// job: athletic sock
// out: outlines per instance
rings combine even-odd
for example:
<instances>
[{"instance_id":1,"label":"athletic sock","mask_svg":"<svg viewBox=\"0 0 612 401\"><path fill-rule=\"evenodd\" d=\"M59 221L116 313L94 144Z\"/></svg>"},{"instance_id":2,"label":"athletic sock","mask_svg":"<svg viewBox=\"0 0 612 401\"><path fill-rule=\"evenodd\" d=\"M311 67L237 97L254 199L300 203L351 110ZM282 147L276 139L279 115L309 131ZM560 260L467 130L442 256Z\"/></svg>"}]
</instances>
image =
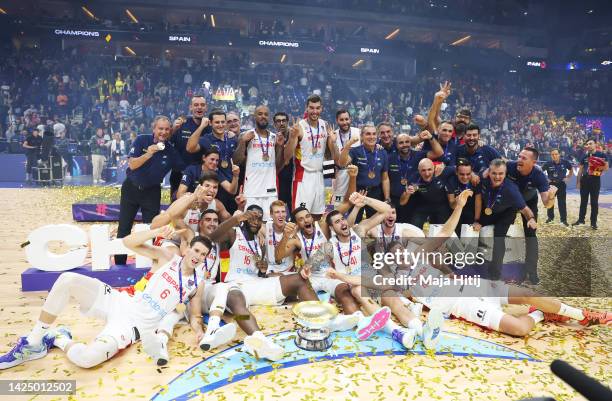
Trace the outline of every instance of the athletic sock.
<instances>
[{"instance_id":1,"label":"athletic sock","mask_svg":"<svg viewBox=\"0 0 612 401\"><path fill-rule=\"evenodd\" d=\"M209 334L214 330L218 328L220 324L220 320L221 320L219 316L209 316L206 332L205 334Z\"/></svg>"},{"instance_id":2,"label":"athletic sock","mask_svg":"<svg viewBox=\"0 0 612 401\"><path fill-rule=\"evenodd\" d=\"M408 328L416 330L416 331L418 335L422 335L423 329L423 324L421 320L417 318L414 318L408 322Z\"/></svg>"},{"instance_id":3,"label":"athletic sock","mask_svg":"<svg viewBox=\"0 0 612 401\"><path fill-rule=\"evenodd\" d=\"M357 316L359 318L359 322L360 322L367 317L359 310L352 314L353 316Z\"/></svg>"},{"instance_id":4,"label":"athletic sock","mask_svg":"<svg viewBox=\"0 0 612 401\"><path fill-rule=\"evenodd\" d=\"M394 330L398 330L402 328L391 319L389 319L385 325L384 327L384 331L389 334L392 334Z\"/></svg>"},{"instance_id":5,"label":"athletic sock","mask_svg":"<svg viewBox=\"0 0 612 401\"><path fill-rule=\"evenodd\" d=\"M163 331L158 331L156 334L157 337L161 343L166 344L168 343L169 339L169 337L167 333Z\"/></svg>"},{"instance_id":6,"label":"athletic sock","mask_svg":"<svg viewBox=\"0 0 612 401\"><path fill-rule=\"evenodd\" d=\"M542 311L536 310L534 311L529 313L528 316L532 318L534 321L536 325L544 320L544 314Z\"/></svg>"},{"instance_id":7,"label":"athletic sock","mask_svg":"<svg viewBox=\"0 0 612 401\"><path fill-rule=\"evenodd\" d=\"M42 339L50 327L50 324L44 323L40 321L37 321L34 327L30 333L27 337L28 344L33 345L38 345L41 343Z\"/></svg>"},{"instance_id":8,"label":"athletic sock","mask_svg":"<svg viewBox=\"0 0 612 401\"><path fill-rule=\"evenodd\" d=\"M568 305L563 303L561 303L561 305L560 309L558 313L559 315L569 317L572 319L579 320L579 321L584 319L584 316L582 310Z\"/></svg>"}]
</instances>

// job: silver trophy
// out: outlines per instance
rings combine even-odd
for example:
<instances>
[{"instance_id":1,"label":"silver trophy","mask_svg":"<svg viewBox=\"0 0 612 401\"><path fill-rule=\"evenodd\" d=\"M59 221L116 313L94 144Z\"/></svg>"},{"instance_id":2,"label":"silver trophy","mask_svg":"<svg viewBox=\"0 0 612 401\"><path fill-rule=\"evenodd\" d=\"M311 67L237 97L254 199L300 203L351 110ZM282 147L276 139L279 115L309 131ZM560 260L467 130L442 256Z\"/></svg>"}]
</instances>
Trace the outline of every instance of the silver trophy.
<instances>
[{"instance_id":1,"label":"silver trophy","mask_svg":"<svg viewBox=\"0 0 612 401\"><path fill-rule=\"evenodd\" d=\"M295 305L292 310L295 316L297 321L302 327L298 329L295 341L296 346L302 349L310 351L324 351L332 346L328 325L338 314L338 310L334 305L327 302L317 301L305 301Z\"/></svg>"}]
</instances>

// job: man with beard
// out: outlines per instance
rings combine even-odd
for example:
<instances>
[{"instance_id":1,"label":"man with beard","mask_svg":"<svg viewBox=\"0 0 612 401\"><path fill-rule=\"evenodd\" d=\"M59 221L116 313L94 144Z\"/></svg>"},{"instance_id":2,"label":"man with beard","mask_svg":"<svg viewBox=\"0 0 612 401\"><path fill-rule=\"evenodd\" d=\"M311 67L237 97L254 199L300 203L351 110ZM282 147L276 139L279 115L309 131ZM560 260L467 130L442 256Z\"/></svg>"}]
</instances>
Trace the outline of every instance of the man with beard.
<instances>
[{"instance_id":1,"label":"man with beard","mask_svg":"<svg viewBox=\"0 0 612 401\"><path fill-rule=\"evenodd\" d=\"M545 173L547 174L550 184L558 188L557 194L556 194L558 201L560 221L563 225L568 226L566 206L566 194L567 182L573 175L573 171L571 163L565 159L561 159L559 150L554 148L551 152L551 156L552 160L545 163L542 168ZM547 210L547 218L546 223L551 223L554 219L554 205Z\"/></svg>"},{"instance_id":2,"label":"man with beard","mask_svg":"<svg viewBox=\"0 0 612 401\"><path fill-rule=\"evenodd\" d=\"M283 160L284 165L278 172L278 198L283 201L286 205L291 205L292 201L292 195L291 190L293 175L293 162L292 157L289 160ZM277 112L273 117L273 121L277 136L277 140L279 143L283 143L283 153L281 154L284 159L284 149L287 144L287 141L289 137L289 116L283 112Z\"/></svg>"},{"instance_id":3,"label":"man with beard","mask_svg":"<svg viewBox=\"0 0 612 401\"><path fill-rule=\"evenodd\" d=\"M220 110L214 110L209 115L210 124L212 125L212 134L208 134L201 137L202 130L196 130L189 138L187 145L187 151L191 153L198 153L202 151L208 151L214 148L218 150L220 155L218 174L221 180L232 181L232 156L237 146L237 138L231 137L225 132L226 120L226 113ZM231 214L237 209L236 203L234 199L236 194L227 192L223 188L219 192L218 197L227 208Z\"/></svg>"},{"instance_id":4,"label":"man with beard","mask_svg":"<svg viewBox=\"0 0 612 401\"><path fill-rule=\"evenodd\" d=\"M248 328L244 331L249 334L244 341L247 352L274 361L283 357L285 350L260 333L254 318L247 308L252 305L281 305L287 297L296 297L301 301L318 300L317 296L310 285L310 268L306 267L301 269L298 273L267 277L268 265L265 253L266 247L264 238L260 234L262 223L263 212L258 205L250 205L246 212L238 216L234 216L222 224L211 235L211 240L219 243L221 251L229 249L230 255L230 268L225 280L230 286L228 298L228 304L235 315L249 318L239 320ZM246 307L236 307L235 299L245 300L239 304Z\"/></svg>"},{"instance_id":5,"label":"man with beard","mask_svg":"<svg viewBox=\"0 0 612 401\"><path fill-rule=\"evenodd\" d=\"M475 175L480 174L487 169L492 160L501 158L500 152L488 145L484 145L480 146L480 127L474 124L470 124L467 129L464 139L465 143L459 146L456 155L456 159L463 158L469 160Z\"/></svg>"},{"instance_id":6,"label":"man with beard","mask_svg":"<svg viewBox=\"0 0 612 401\"><path fill-rule=\"evenodd\" d=\"M410 223L422 229L425 222L427 221L431 224L443 224L447 219L449 215L449 207L447 197L447 190L442 178L434 176L434 167L433 162L429 159L422 159L418 165L418 174L411 177L412 183L406 186L404 193L400 196L400 205L405 206L409 200L412 208L413 208Z\"/></svg>"},{"instance_id":7,"label":"man with beard","mask_svg":"<svg viewBox=\"0 0 612 401\"><path fill-rule=\"evenodd\" d=\"M580 165L577 177L577 187L580 191L580 207L578 220L571 226L576 226L585 223L587 205L590 197L591 201L591 211L590 218L591 228L597 230L598 205L598 201L601 184L601 174L609 169L608 157L602 152L596 150L596 144L594 139L589 139L586 143L587 152L579 161Z\"/></svg>"},{"instance_id":8,"label":"man with beard","mask_svg":"<svg viewBox=\"0 0 612 401\"><path fill-rule=\"evenodd\" d=\"M387 214L381 224L369 230L367 234L369 238L377 239L376 250L382 252L387 252L390 242L401 240L403 238L416 238L425 237L424 232L419 228L411 224L405 223L397 223L397 217L396 210L392 205L390 210Z\"/></svg>"},{"instance_id":9,"label":"man with beard","mask_svg":"<svg viewBox=\"0 0 612 401\"><path fill-rule=\"evenodd\" d=\"M446 166L456 166L456 155L458 148L457 142L453 140L452 136L453 134L453 124L449 121L443 121L438 127L436 138L443 152L442 155L436 158L432 158L433 161L442 163ZM423 144L423 150L430 150L431 146L429 142Z\"/></svg>"},{"instance_id":10,"label":"man with beard","mask_svg":"<svg viewBox=\"0 0 612 401\"><path fill-rule=\"evenodd\" d=\"M191 98L189 109L191 116L185 117L181 116L175 120L172 129L172 135L168 141L177 149L180 154L185 166L195 164L199 164L201 160L201 155L188 152L187 147L187 143L190 137L196 130L201 129L200 134L208 134L211 130L208 118L204 118L207 111L207 104L206 99L202 96L196 95ZM173 197L179 187L182 176L182 170L172 170L170 177L171 193Z\"/></svg>"},{"instance_id":11,"label":"man with beard","mask_svg":"<svg viewBox=\"0 0 612 401\"><path fill-rule=\"evenodd\" d=\"M448 200L450 207L454 210L457 205L457 198L464 190L471 190L474 195L469 198L462 210L461 216L456 228L456 235L461 238L461 229L463 224L470 225L479 220L482 207L482 198L480 184L473 185L471 181L472 175L472 167L468 160L464 159L459 159L455 168L455 173L449 177L446 183Z\"/></svg>"},{"instance_id":12,"label":"man with beard","mask_svg":"<svg viewBox=\"0 0 612 401\"><path fill-rule=\"evenodd\" d=\"M554 197L558 188L553 186L549 186L548 179L542 170L536 165L539 153L535 148L530 147L526 147L519 154L517 161L509 161L507 164L507 177L517 185L524 199L526 204L532 210L536 223L538 214L538 191L545 207L551 207L551 201L554 206ZM530 228L525 217L522 216L524 232L526 244L526 255L525 259L526 273L526 278L534 284L539 282L537 271L538 255L538 241L535 229Z\"/></svg>"},{"instance_id":13,"label":"man with beard","mask_svg":"<svg viewBox=\"0 0 612 401\"><path fill-rule=\"evenodd\" d=\"M183 172L183 176L178 190L176 194L177 199L184 195L185 193L194 191L200 180L201 176L208 172L212 172L216 173L218 169L219 153L217 149L212 149L205 153L201 165L192 165L187 167ZM240 172L240 168L236 165L232 165L232 181L230 182L226 180L220 182L220 186L226 191L230 193L235 193L238 188L238 179Z\"/></svg>"},{"instance_id":14,"label":"man with beard","mask_svg":"<svg viewBox=\"0 0 612 401\"><path fill-rule=\"evenodd\" d=\"M407 223L410 218L410 211L409 206L400 206L400 198L406 189L410 179L418 172L418 164L422 159L427 158L434 159L442 154L440 146L438 142L433 140L429 150L425 150L419 151L411 149L410 140L410 136L406 134L400 134L397 138L397 152L392 155L389 159L389 176L391 187L391 200L398 213L398 220L402 223ZM422 132L428 133L426 130Z\"/></svg>"},{"instance_id":15,"label":"man with beard","mask_svg":"<svg viewBox=\"0 0 612 401\"><path fill-rule=\"evenodd\" d=\"M317 95L310 95L306 102L306 109L307 119L300 120L298 124L292 127L288 144L284 150L284 161L288 161L292 156L294 160L294 173L292 189L292 209L303 204L311 212L318 221L325 210L325 188L323 174L323 161L327 149L330 154L330 159L337 160L336 141L335 134L328 123L320 118L322 110L322 98Z\"/></svg>"},{"instance_id":16,"label":"man with beard","mask_svg":"<svg viewBox=\"0 0 612 401\"><path fill-rule=\"evenodd\" d=\"M271 220L266 223L265 227L266 253L268 265L268 275L287 274L293 270L293 255L291 254L277 260L276 257L276 248L280 243L284 236L284 230L287 223L286 219L287 213L287 208L285 203L279 199L270 204L270 212Z\"/></svg>"},{"instance_id":17,"label":"man with beard","mask_svg":"<svg viewBox=\"0 0 612 401\"><path fill-rule=\"evenodd\" d=\"M352 138L360 138L360 129L351 126L352 120L349 112L345 109L341 109L336 112L336 121L339 127L336 132L337 138L336 145L339 153L344 148L345 144L349 142ZM336 166L336 172L333 187L333 200L334 206L337 206L343 202L347 191L349 178L345 167ZM356 147L360 145L360 141L358 140L352 144L352 147Z\"/></svg>"},{"instance_id":18,"label":"man with beard","mask_svg":"<svg viewBox=\"0 0 612 401\"><path fill-rule=\"evenodd\" d=\"M509 228L515 221L517 210L521 213L525 226L532 230L537 229L537 223L533 212L526 203L517 185L511 180L506 178L507 170L506 162L501 159L496 159L491 162L487 173L481 181L482 207L480 217L475 219L472 227L478 232L482 226L493 225L494 241L492 259L488 274L489 280L499 280L501 276L501 270L506 248L505 243L505 238ZM475 215L478 216L478 210Z\"/></svg>"},{"instance_id":19,"label":"man with beard","mask_svg":"<svg viewBox=\"0 0 612 401\"><path fill-rule=\"evenodd\" d=\"M151 225L153 228L160 227L169 224L176 219L180 219L195 232L197 232L198 223L203 212L210 209L218 212L222 222L232 217L220 200L215 199L219 186L219 179L215 172L208 172L203 174L199 180L199 184L192 195L188 193L173 202L165 212L161 213L154 218ZM193 194L198 195L193 199Z\"/></svg>"},{"instance_id":20,"label":"man with beard","mask_svg":"<svg viewBox=\"0 0 612 401\"><path fill-rule=\"evenodd\" d=\"M353 138L346 143L342 150L338 159L338 165L344 167L353 162L358 167L357 184L357 191L364 190L368 191L369 197L379 200L390 202L390 184L388 172L389 168L388 153L377 145L377 131L375 127L371 125L367 125L362 128L361 137L361 145L353 148L353 144L357 142L359 138ZM377 212L369 206L365 210L367 219L371 217ZM363 215L359 213L356 222L360 222Z\"/></svg>"},{"instance_id":21,"label":"man with beard","mask_svg":"<svg viewBox=\"0 0 612 401\"><path fill-rule=\"evenodd\" d=\"M272 133L267 129L269 122L269 109L265 106L258 106L255 111L255 117L256 129L245 132L240 138L233 156L235 163L240 164L246 161L244 188L244 193L247 207L253 204L257 205L264 210L264 221L268 221L270 217L269 212L271 203L277 200L277 169L281 167L283 162L282 145L277 142L276 134Z\"/></svg>"},{"instance_id":22,"label":"man with beard","mask_svg":"<svg viewBox=\"0 0 612 401\"><path fill-rule=\"evenodd\" d=\"M117 238L123 238L130 233L134 219L139 209L141 210L144 223L150 223L160 211L161 193L161 184L166 174L173 168L182 168L183 162L177 150L172 146L163 144L168 140L171 130L169 118L163 116L157 116L153 123L153 135L139 135L132 145L129 154L127 176L121 187L120 211ZM115 255L115 263L121 265L126 264L127 254Z\"/></svg>"}]
</instances>

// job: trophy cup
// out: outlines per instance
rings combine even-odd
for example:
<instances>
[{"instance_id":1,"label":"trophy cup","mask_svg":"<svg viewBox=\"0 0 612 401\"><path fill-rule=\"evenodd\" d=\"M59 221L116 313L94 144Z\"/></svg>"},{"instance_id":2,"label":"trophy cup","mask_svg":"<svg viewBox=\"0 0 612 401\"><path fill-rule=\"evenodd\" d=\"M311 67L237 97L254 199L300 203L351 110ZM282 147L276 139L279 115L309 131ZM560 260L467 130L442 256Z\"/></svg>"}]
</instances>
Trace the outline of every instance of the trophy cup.
<instances>
[{"instance_id":1,"label":"trophy cup","mask_svg":"<svg viewBox=\"0 0 612 401\"><path fill-rule=\"evenodd\" d=\"M298 348L310 351L324 351L332 346L332 342L330 338L330 331L328 327L329 322L338 315L338 309L333 305L329 303L320 301L304 301L295 305L292 310L298 322L302 327L297 332L295 343Z\"/></svg>"},{"instance_id":2,"label":"trophy cup","mask_svg":"<svg viewBox=\"0 0 612 401\"><path fill-rule=\"evenodd\" d=\"M295 305L292 310L298 323L302 327L298 329L295 341L296 346L302 349L310 351L323 351L331 347L330 331L328 328L329 322L335 318L338 314L338 309L333 305L327 302L315 301L305 301ZM322 275L326 266L325 261L329 255L332 255L333 249L330 243L326 243L309 257L303 268L310 268L312 275Z\"/></svg>"}]
</instances>

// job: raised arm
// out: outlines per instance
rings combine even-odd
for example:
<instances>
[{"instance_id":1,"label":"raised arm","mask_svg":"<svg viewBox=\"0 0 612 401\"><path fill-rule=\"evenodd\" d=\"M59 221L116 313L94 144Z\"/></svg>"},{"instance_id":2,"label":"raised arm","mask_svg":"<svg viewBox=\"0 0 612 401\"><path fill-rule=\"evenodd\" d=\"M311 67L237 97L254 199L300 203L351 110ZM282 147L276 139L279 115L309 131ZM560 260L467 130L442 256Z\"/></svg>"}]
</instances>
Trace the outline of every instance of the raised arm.
<instances>
[{"instance_id":1,"label":"raised arm","mask_svg":"<svg viewBox=\"0 0 612 401\"><path fill-rule=\"evenodd\" d=\"M249 130L241 135L239 138L237 147L233 155L233 160L236 164L241 165L246 161L246 151L247 147L251 140L253 140L255 136L254 130Z\"/></svg>"},{"instance_id":2,"label":"raised arm","mask_svg":"<svg viewBox=\"0 0 612 401\"><path fill-rule=\"evenodd\" d=\"M156 237L171 238L174 234L181 234L168 226L165 226L160 228L142 231L133 233L125 237L122 241L125 246L134 252L152 259L157 260L162 264L167 262L173 257L173 253L166 248L154 246L147 243Z\"/></svg>"},{"instance_id":3,"label":"raised arm","mask_svg":"<svg viewBox=\"0 0 612 401\"><path fill-rule=\"evenodd\" d=\"M299 141L302 137L302 133L299 125L296 121L292 126L290 132L289 140L284 148L283 157L283 165L287 165L291 160L294 156L295 150Z\"/></svg>"},{"instance_id":4,"label":"raised arm","mask_svg":"<svg viewBox=\"0 0 612 401\"><path fill-rule=\"evenodd\" d=\"M439 115L441 107L445 100L451 93L451 83L445 80L444 84L440 84L440 90L435 93L431 108L430 108L427 119L428 127L434 131L436 131L440 120Z\"/></svg>"},{"instance_id":5,"label":"raised arm","mask_svg":"<svg viewBox=\"0 0 612 401\"><path fill-rule=\"evenodd\" d=\"M151 228L158 228L169 224L174 219L184 217L187 211L199 197L204 195L204 189L199 185L193 193L187 193L186 195L181 197L172 203L166 211L155 216L151 224Z\"/></svg>"},{"instance_id":6,"label":"raised arm","mask_svg":"<svg viewBox=\"0 0 612 401\"><path fill-rule=\"evenodd\" d=\"M295 250L299 248L299 242L296 237L297 231L298 229L296 224L291 222L287 222L284 229L283 233L283 237L280 241L275 248L275 254L274 256L276 263L280 263L285 257L292 255Z\"/></svg>"},{"instance_id":7,"label":"raised arm","mask_svg":"<svg viewBox=\"0 0 612 401\"><path fill-rule=\"evenodd\" d=\"M198 153L201 149L199 142L200 138L204 130L209 124L209 119L204 117L201 122L200 126L195 130L189 138L186 145L186 150L190 153Z\"/></svg>"},{"instance_id":8,"label":"raised arm","mask_svg":"<svg viewBox=\"0 0 612 401\"><path fill-rule=\"evenodd\" d=\"M132 171L137 169L143 166L148 160L152 158L154 154L160 150L156 144L152 144L147 148L145 153L137 157L130 157L128 160L128 166Z\"/></svg>"},{"instance_id":9,"label":"raised arm","mask_svg":"<svg viewBox=\"0 0 612 401\"><path fill-rule=\"evenodd\" d=\"M362 221L354 228L355 232L361 237L365 237L368 231L382 222L391 210L391 206L384 202L373 198L365 197L358 193L353 193L351 196L351 203L362 203L375 209L377 213L373 216Z\"/></svg>"},{"instance_id":10,"label":"raised arm","mask_svg":"<svg viewBox=\"0 0 612 401\"><path fill-rule=\"evenodd\" d=\"M343 167L347 166L352 161L350 156L349 153L352 147L352 145L358 142L359 138L355 137L351 137L344 146L340 153L338 157L338 166Z\"/></svg>"}]
</instances>

